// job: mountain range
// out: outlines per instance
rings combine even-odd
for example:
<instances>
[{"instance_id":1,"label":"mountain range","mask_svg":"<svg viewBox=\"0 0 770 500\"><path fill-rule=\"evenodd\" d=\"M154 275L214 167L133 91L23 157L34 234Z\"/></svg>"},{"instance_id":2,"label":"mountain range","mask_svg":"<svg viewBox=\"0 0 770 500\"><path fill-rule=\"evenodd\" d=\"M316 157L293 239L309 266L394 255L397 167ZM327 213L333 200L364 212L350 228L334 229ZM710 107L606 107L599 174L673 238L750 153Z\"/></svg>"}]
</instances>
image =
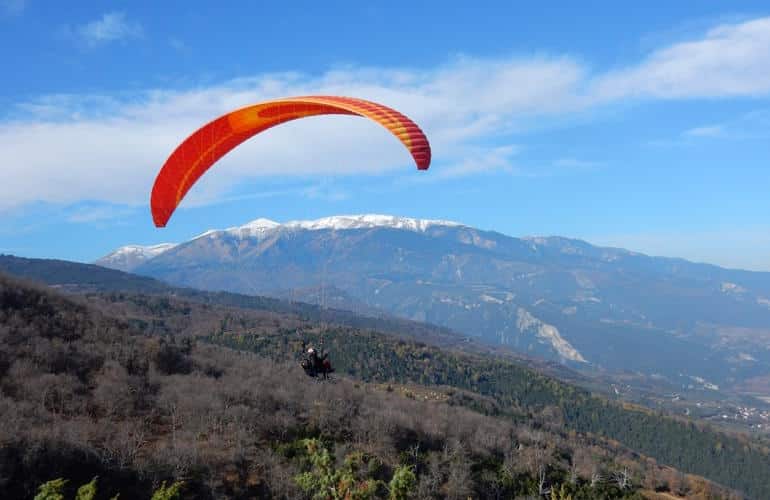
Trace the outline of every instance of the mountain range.
<instances>
[{"instance_id":1,"label":"mountain range","mask_svg":"<svg viewBox=\"0 0 770 500\"><path fill-rule=\"evenodd\" d=\"M369 315L378 310L401 317L445 326L493 345L506 345L527 354L558 361L583 370L638 373L701 390L750 387L753 394L770 397L770 273L733 270L671 258L652 257L622 249L598 247L580 240L557 237L514 237L453 222L380 215L359 215L280 223L262 219L224 230L210 230L186 242L148 247L126 246L98 260L96 264L149 276L174 284L202 289L274 296L350 308Z\"/></svg>"}]
</instances>

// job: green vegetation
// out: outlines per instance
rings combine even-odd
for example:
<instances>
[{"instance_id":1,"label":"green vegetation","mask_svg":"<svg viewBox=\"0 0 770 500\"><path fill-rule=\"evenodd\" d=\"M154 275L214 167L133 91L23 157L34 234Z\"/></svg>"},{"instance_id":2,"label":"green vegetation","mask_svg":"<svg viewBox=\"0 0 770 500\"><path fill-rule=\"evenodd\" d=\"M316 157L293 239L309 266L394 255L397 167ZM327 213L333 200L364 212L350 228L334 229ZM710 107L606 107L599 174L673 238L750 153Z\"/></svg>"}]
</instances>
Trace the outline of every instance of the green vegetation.
<instances>
[{"instance_id":1,"label":"green vegetation","mask_svg":"<svg viewBox=\"0 0 770 500\"><path fill-rule=\"evenodd\" d=\"M183 482L177 481L167 487L165 480L161 485L159 489L154 492L150 500L177 500L180 498L183 486Z\"/></svg>"},{"instance_id":2,"label":"green vegetation","mask_svg":"<svg viewBox=\"0 0 770 500\"><path fill-rule=\"evenodd\" d=\"M34 500L64 500L64 495L62 491L68 481L62 478L49 481L43 484L39 487L38 493L34 498Z\"/></svg>"},{"instance_id":3,"label":"green vegetation","mask_svg":"<svg viewBox=\"0 0 770 500\"><path fill-rule=\"evenodd\" d=\"M54 480L48 481L39 486L37 494L33 500L67 500L64 490L69 481L63 478L59 478ZM183 486L183 482L176 482L167 487L165 481L161 485L152 495L151 500L180 500ZM94 477L90 482L83 485L78 488L74 496L74 500L96 500L98 491L97 484L97 477ZM110 499L116 500L120 497L118 493Z\"/></svg>"},{"instance_id":4,"label":"green vegetation","mask_svg":"<svg viewBox=\"0 0 770 500\"><path fill-rule=\"evenodd\" d=\"M412 467L405 465L401 465L394 471L393 476L388 485L389 496L389 500L405 500L410 497L415 488L417 480Z\"/></svg>"},{"instance_id":5,"label":"green vegetation","mask_svg":"<svg viewBox=\"0 0 770 500\"><path fill-rule=\"evenodd\" d=\"M302 440L311 466L310 470L296 476L295 481L305 493L318 500L331 499L371 499L385 496L381 491L386 490L388 500L405 500L412 497L416 488L417 480L412 467L407 465L397 465L388 484L372 476L378 471L378 465L375 459L360 452L353 452L346 456L341 467L335 467L334 459L321 440L314 438Z\"/></svg>"},{"instance_id":6,"label":"green vegetation","mask_svg":"<svg viewBox=\"0 0 770 500\"><path fill-rule=\"evenodd\" d=\"M96 495L97 491L97 477L94 477L90 482L86 484L79 487L76 493L75 500L95 500Z\"/></svg>"},{"instance_id":7,"label":"green vegetation","mask_svg":"<svg viewBox=\"0 0 770 500\"><path fill-rule=\"evenodd\" d=\"M329 451L325 448L320 440L314 438L301 441L306 448L308 458L312 466L310 470L302 473L294 478L297 483L304 492L316 500L332 499L336 500L349 499L358 499L362 500L375 498L376 491L379 485L378 481L367 476L366 463L363 456L360 452L352 453L345 457L343 465L339 468L335 467L334 460Z\"/></svg>"}]
</instances>

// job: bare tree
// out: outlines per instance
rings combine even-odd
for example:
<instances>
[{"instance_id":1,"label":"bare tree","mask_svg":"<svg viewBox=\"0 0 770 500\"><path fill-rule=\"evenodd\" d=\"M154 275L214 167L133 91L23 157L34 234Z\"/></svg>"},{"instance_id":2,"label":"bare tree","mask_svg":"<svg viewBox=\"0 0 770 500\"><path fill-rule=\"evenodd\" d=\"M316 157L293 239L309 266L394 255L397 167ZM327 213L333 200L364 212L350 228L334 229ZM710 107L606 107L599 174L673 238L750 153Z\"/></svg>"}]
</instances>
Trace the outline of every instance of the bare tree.
<instances>
[{"instance_id":1,"label":"bare tree","mask_svg":"<svg viewBox=\"0 0 770 500\"><path fill-rule=\"evenodd\" d=\"M415 443L415 444L409 447L407 451L408 456L413 465L417 464L419 460L420 451L420 447L419 443Z\"/></svg>"},{"instance_id":2,"label":"bare tree","mask_svg":"<svg viewBox=\"0 0 770 500\"><path fill-rule=\"evenodd\" d=\"M458 441L454 441L448 448L449 454L449 462L447 482L447 497L451 499L466 499L471 495L472 491L471 462L462 444Z\"/></svg>"},{"instance_id":3,"label":"bare tree","mask_svg":"<svg viewBox=\"0 0 770 500\"><path fill-rule=\"evenodd\" d=\"M625 490L631 486L631 476L627 466L620 471L613 473L613 480L621 490Z\"/></svg>"},{"instance_id":4,"label":"bare tree","mask_svg":"<svg viewBox=\"0 0 770 500\"><path fill-rule=\"evenodd\" d=\"M435 498L439 494L443 479L442 463L441 458L438 453L430 453L427 463L427 469L424 473L420 475L417 491L417 497L426 499L431 498Z\"/></svg>"},{"instance_id":5,"label":"bare tree","mask_svg":"<svg viewBox=\"0 0 770 500\"><path fill-rule=\"evenodd\" d=\"M538 495L543 496L547 496L550 492L550 488L546 488L546 467L544 464L540 464L538 472Z\"/></svg>"},{"instance_id":6,"label":"bare tree","mask_svg":"<svg viewBox=\"0 0 770 500\"><path fill-rule=\"evenodd\" d=\"M505 454L502 466L502 472L510 477L514 477L516 472L516 467L518 463L519 457L518 453L520 449L520 445L513 445Z\"/></svg>"},{"instance_id":7,"label":"bare tree","mask_svg":"<svg viewBox=\"0 0 770 500\"><path fill-rule=\"evenodd\" d=\"M578 471L578 467L574 461L570 464L570 465L568 473L568 482L572 485L576 485L579 477Z\"/></svg>"}]
</instances>

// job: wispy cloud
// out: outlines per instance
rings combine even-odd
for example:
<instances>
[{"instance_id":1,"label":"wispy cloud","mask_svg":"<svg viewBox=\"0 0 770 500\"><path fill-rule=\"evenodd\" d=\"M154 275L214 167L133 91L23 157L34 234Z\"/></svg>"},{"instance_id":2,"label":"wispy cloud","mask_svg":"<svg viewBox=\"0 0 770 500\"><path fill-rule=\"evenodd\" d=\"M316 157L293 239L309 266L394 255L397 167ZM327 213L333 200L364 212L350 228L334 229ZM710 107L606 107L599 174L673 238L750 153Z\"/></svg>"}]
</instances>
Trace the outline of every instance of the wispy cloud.
<instances>
[{"instance_id":1,"label":"wispy cloud","mask_svg":"<svg viewBox=\"0 0 770 500\"><path fill-rule=\"evenodd\" d=\"M25 9L27 5L27 0L0 0L0 14L12 16L20 15Z\"/></svg>"},{"instance_id":2,"label":"wispy cloud","mask_svg":"<svg viewBox=\"0 0 770 500\"><path fill-rule=\"evenodd\" d=\"M722 135L724 132L723 127L719 125L711 125L707 126L696 127L685 131L683 135L690 137L716 137Z\"/></svg>"},{"instance_id":3,"label":"wispy cloud","mask_svg":"<svg viewBox=\"0 0 770 500\"><path fill-rule=\"evenodd\" d=\"M175 37L171 37L170 39L169 37L169 45L175 50L180 52L184 52L188 49L187 45L184 41L180 39Z\"/></svg>"},{"instance_id":4,"label":"wispy cloud","mask_svg":"<svg viewBox=\"0 0 770 500\"><path fill-rule=\"evenodd\" d=\"M302 195L309 199L314 199L334 202L341 201L348 199L350 195L347 191L335 185L331 182L325 181L306 188L302 191Z\"/></svg>"},{"instance_id":5,"label":"wispy cloud","mask_svg":"<svg viewBox=\"0 0 770 500\"><path fill-rule=\"evenodd\" d=\"M151 89L128 96L48 96L19 105L22 111L0 123L0 148L4 156L5 183L0 184L0 208L38 201L66 204L93 198L128 205L145 204L157 171L174 147L201 124L236 107L284 95L336 94L366 97L399 109L419 123L431 139L435 162L429 174L441 179L488 172L523 173L515 164L516 146L499 146L517 141L512 135L542 120L556 120L630 98L665 99L770 94L770 17L714 28L700 39L659 49L640 62L608 73L594 73L572 57L547 56L486 59L463 57L433 68L341 68L318 74L289 73L257 75L192 89ZM220 200L240 181L258 176L279 176L313 182L320 175L373 175L411 167L411 158L393 137L375 123L352 117L319 117L293 122L271 130L268 137L257 136L226 156L190 194L191 200ZM82 28L93 40L105 42L142 34L140 25L129 23L122 13L112 13ZM564 157L556 162L561 168L587 168L591 162Z\"/></svg>"},{"instance_id":6,"label":"wispy cloud","mask_svg":"<svg viewBox=\"0 0 770 500\"><path fill-rule=\"evenodd\" d=\"M325 179L318 182L305 182L283 187L265 186L258 186L250 185L245 188L250 191L243 194L229 194L222 196L215 193L202 193L192 192L185 200L185 208L193 208L210 205L272 198L289 198L303 197L309 199L329 201L341 201L350 198L350 192Z\"/></svg>"},{"instance_id":7,"label":"wispy cloud","mask_svg":"<svg viewBox=\"0 0 770 500\"><path fill-rule=\"evenodd\" d=\"M64 219L68 222L82 224L112 220L117 218L126 217L134 214L134 210L128 207L103 204L84 204L86 205L72 207Z\"/></svg>"},{"instance_id":8,"label":"wispy cloud","mask_svg":"<svg viewBox=\"0 0 770 500\"><path fill-rule=\"evenodd\" d=\"M479 149L474 152L469 152L460 162L452 163L442 167L439 171L427 176L422 176L414 180L427 181L433 181L460 177L464 177L468 175L493 172L501 172L514 173L520 171L513 165L513 159L519 152L519 147L515 145L508 145L499 147Z\"/></svg>"},{"instance_id":9,"label":"wispy cloud","mask_svg":"<svg viewBox=\"0 0 770 500\"><path fill-rule=\"evenodd\" d=\"M86 44L93 46L126 39L141 37L143 34L143 27L137 22L128 21L124 12L111 12L105 14L98 19L77 27L75 31Z\"/></svg>"},{"instance_id":10,"label":"wispy cloud","mask_svg":"<svg viewBox=\"0 0 770 500\"><path fill-rule=\"evenodd\" d=\"M725 120L723 122L700 126L683 131L682 136L689 139L714 138L737 140L765 139L770 137L770 110L763 108L755 110L738 115Z\"/></svg>"},{"instance_id":11,"label":"wispy cloud","mask_svg":"<svg viewBox=\"0 0 770 500\"><path fill-rule=\"evenodd\" d=\"M579 170L586 170L596 168L601 164L599 162L584 160L579 159L571 157L566 157L558 159L554 162L554 166L563 168Z\"/></svg>"}]
</instances>

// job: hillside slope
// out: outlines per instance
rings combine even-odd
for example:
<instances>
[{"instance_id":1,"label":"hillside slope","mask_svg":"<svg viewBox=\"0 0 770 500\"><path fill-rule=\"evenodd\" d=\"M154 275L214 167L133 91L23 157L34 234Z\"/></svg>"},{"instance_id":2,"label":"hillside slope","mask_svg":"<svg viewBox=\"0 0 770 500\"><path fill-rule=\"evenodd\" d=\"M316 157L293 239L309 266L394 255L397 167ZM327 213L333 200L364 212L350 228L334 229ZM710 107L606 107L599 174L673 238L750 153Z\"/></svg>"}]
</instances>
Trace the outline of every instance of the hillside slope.
<instances>
[{"instance_id":1,"label":"hillside slope","mask_svg":"<svg viewBox=\"0 0 770 500\"><path fill-rule=\"evenodd\" d=\"M535 494L551 487L577 498L631 498L643 488L697 495L707 491L727 497L730 493L709 482L665 468L600 437L565 432L552 407L526 398L514 405L449 386L379 385L338 378L334 384L312 384L294 364L267 360L291 357L292 345L298 341L286 329L299 328L310 337L324 331L300 318L186 302L174 298L110 293L67 298L0 275L0 417L4 423L0 432L0 492L6 497L30 497L36 484L61 475L78 485L98 474L104 495L119 491L128 498L143 498L160 479L184 479L190 498L303 497L297 474L321 474L308 463L309 437L347 462L335 461L339 473L350 473L376 485L375 496L384 495L386 482L401 467L408 466L416 474L412 492L416 498L491 497ZM228 324L271 336L287 347L274 355L251 357L221 347L198 345L192 334L210 329L211 324L220 326L213 335L225 336ZM424 346L354 329L342 343L364 342L363 348L400 357ZM525 371L520 374L534 381L530 395L557 383ZM459 386L478 380L472 369L454 383ZM437 351L431 354L436 360L446 356Z\"/></svg>"},{"instance_id":2,"label":"hillside slope","mask_svg":"<svg viewBox=\"0 0 770 500\"><path fill-rule=\"evenodd\" d=\"M330 469L314 467L310 459L320 448L330 451L331 468L353 483L338 483L338 488L358 488L371 484L373 497L386 497L388 482L397 471L411 470L415 477L405 486L415 498L491 498L535 494L553 488L577 498L638 498L640 485L693 493L707 491L729 494L718 486L647 462L620 446L600 439L563 433L548 414L501 407L493 400L452 388L381 386L339 378L332 384L311 383L293 363L278 363L213 346L199 345L189 336L146 336L155 325L140 316L162 318L166 327L181 325L209 306L136 295L123 304L117 295L91 296L87 304L0 275L0 420L0 494L5 498L31 498L37 485L55 477L69 478L71 489L99 475L99 491L106 498L120 491L122 498L145 498L162 479L185 481L185 498L301 498L313 493ZM240 318L228 309L210 312L215 316L230 313L229 320L251 327L275 323L269 315L245 312ZM123 320L111 316L122 310Z\"/></svg>"}]
</instances>

